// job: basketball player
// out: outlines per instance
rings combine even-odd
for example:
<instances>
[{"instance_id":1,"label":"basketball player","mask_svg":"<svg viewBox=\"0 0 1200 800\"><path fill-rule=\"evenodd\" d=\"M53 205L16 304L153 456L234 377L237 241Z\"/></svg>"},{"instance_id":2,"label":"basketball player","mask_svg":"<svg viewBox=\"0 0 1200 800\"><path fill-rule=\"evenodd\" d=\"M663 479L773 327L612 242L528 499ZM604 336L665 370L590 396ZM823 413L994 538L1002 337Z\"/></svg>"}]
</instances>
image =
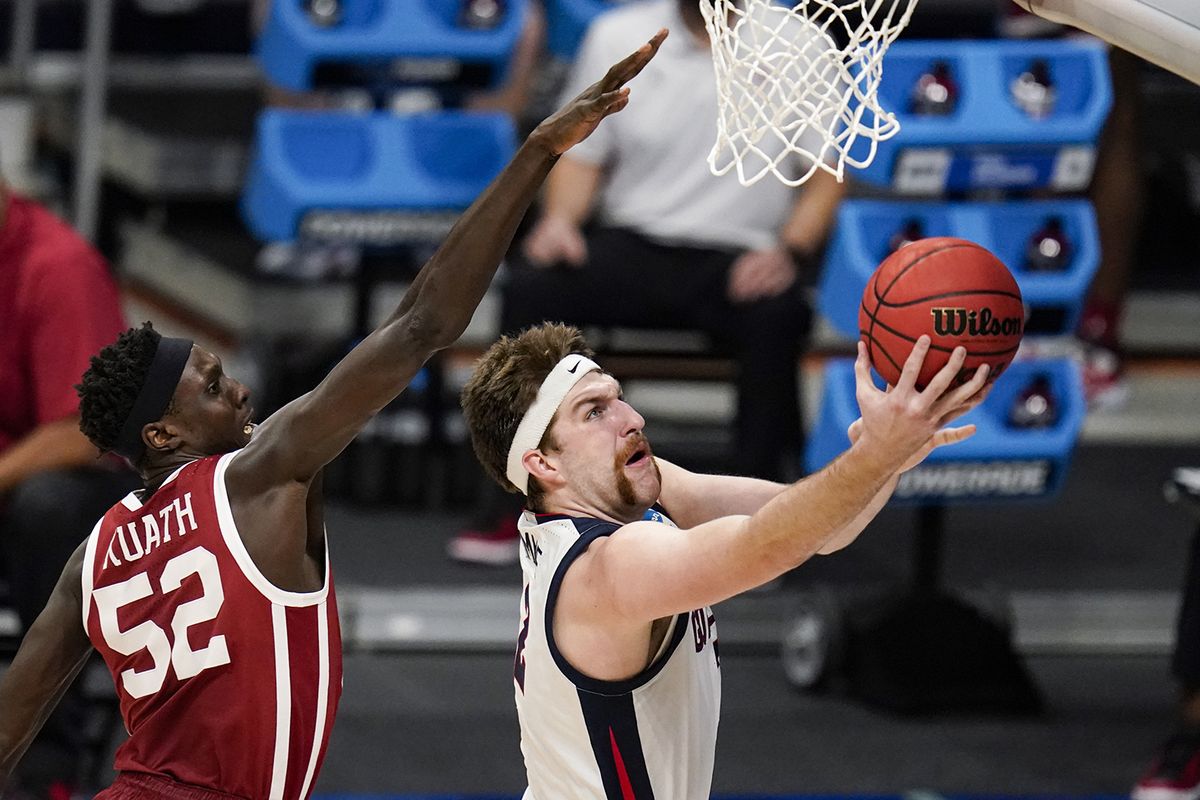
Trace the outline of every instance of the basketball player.
<instances>
[{"instance_id":1,"label":"basketball player","mask_svg":"<svg viewBox=\"0 0 1200 800\"><path fill-rule=\"evenodd\" d=\"M981 366L963 386L949 389L966 356L960 347L922 392L914 385L930 343L925 335L918 340L895 388L884 393L873 385L861 343L856 364L857 396L862 416L850 429L851 448L823 470L789 486L754 479L694 474L654 456L637 412L623 400L619 383L599 368L577 329L549 323L500 340L487 351L463 392L463 405L476 453L490 475L508 489L526 494L527 508L520 520L524 584L515 669L515 691L529 785L525 800L644 800L709 798L720 698L720 662L713 604L771 580L818 553L830 553L849 544L890 497L900 473L920 462L933 448L966 439L975 426L943 427L984 399L987 369Z\"/></svg>"},{"instance_id":2,"label":"basketball player","mask_svg":"<svg viewBox=\"0 0 1200 800\"><path fill-rule=\"evenodd\" d=\"M113 674L129 739L116 754L117 780L100 798L250 798L260 800L307 798L321 763L342 689L341 647L323 523L319 474L377 412L396 396L433 352L454 342L470 320L522 216L556 159L629 101L624 85L649 62L666 36L665 29L533 131L505 170L463 216L387 321L355 348L312 392L292 402L255 428L248 391L224 372L219 358L186 340L160 337L151 327L127 331L93 361L81 384L81 427L96 446L125 455L140 471L146 486L109 509L71 559L0 686L0 790L31 737L95 647Z\"/></svg>"}]
</instances>

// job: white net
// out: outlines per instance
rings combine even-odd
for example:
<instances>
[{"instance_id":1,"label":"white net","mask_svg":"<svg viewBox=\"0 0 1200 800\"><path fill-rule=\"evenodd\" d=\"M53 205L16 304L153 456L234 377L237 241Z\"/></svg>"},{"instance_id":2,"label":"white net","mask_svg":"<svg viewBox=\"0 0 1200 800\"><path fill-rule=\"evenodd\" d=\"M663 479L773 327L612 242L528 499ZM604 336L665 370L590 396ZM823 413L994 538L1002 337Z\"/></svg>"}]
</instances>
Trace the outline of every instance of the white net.
<instances>
[{"instance_id":1,"label":"white net","mask_svg":"<svg viewBox=\"0 0 1200 800\"><path fill-rule=\"evenodd\" d=\"M719 106L717 139L709 157L710 169L719 176L735 168L740 183L749 186L770 173L791 187L806 182L819 168L843 180L846 164L862 169L874 159L878 143L897 134L900 123L879 105L878 95L885 51L907 24L918 0L801 0L789 6L770 0L699 0L712 45Z\"/></svg>"}]
</instances>

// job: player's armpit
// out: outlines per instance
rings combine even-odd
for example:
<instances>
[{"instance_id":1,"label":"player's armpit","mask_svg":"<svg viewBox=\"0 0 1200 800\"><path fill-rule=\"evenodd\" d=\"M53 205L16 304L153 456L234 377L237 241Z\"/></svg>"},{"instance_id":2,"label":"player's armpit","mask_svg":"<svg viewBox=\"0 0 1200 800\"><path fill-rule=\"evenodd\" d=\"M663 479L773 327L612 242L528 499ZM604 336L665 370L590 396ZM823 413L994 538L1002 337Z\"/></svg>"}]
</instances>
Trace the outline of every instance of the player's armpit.
<instances>
[{"instance_id":1,"label":"player's armpit","mask_svg":"<svg viewBox=\"0 0 1200 800\"><path fill-rule=\"evenodd\" d=\"M93 648L82 625L82 600L81 575L85 543L78 548L69 561L44 610L25 635L20 649L0 682L0 791L4 787L17 762L87 660Z\"/></svg>"},{"instance_id":2,"label":"player's armpit","mask_svg":"<svg viewBox=\"0 0 1200 800\"><path fill-rule=\"evenodd\" d=\"M752 515L788 487L787 485L749 477L694 473L656 456L662 479L660 501L673 521L682 528L690 528L723 517L734 515Z\"/></svg>"}]
</instances>

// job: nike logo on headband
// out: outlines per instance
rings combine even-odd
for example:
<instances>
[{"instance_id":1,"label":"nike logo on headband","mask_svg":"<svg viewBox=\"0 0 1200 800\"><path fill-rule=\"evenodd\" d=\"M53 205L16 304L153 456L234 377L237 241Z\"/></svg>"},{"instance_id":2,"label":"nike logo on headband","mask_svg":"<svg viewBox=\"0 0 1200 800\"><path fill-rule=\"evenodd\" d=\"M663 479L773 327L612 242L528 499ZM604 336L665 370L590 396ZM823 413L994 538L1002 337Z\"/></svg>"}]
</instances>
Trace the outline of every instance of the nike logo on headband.
<instances>
[{"instance_id":1,"label":"nike logo on headband","mask_svg":"<svg viewBox=\"0 0 1200 800\"><path fill-rule=\"evenodd\" d=\"M566 371L569 373L574 374L581 362L581 360L577 360L571 368Z\"/></svg>"}]
</instances>

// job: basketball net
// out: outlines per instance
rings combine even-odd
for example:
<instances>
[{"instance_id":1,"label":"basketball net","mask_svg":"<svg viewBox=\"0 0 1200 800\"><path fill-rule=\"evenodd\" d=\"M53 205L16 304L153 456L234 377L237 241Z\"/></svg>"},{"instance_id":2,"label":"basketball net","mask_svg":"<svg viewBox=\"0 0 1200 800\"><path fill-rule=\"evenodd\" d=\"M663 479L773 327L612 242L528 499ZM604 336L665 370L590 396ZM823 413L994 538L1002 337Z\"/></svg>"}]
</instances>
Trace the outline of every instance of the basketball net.
<instances>
[{"instance_id":1,"label":"basketball net","mask_svg":"<svg viewBox=\"0 0 1200 800\"><path fill-rule=\"evenodd\" d=\"M899 132L899 122L879 105L877 93L882 78L884 53L909 21L917 0L800 0L789 6L772 0L699 0L711 41L718 98L717 140L708 158L710 169L718 177L735 168L739 182L748 187L770 172L790 187L805 183L819 168L843 181L846 164L862 169L874 160L878 144Z\"/></svg>"}]
</instances>

